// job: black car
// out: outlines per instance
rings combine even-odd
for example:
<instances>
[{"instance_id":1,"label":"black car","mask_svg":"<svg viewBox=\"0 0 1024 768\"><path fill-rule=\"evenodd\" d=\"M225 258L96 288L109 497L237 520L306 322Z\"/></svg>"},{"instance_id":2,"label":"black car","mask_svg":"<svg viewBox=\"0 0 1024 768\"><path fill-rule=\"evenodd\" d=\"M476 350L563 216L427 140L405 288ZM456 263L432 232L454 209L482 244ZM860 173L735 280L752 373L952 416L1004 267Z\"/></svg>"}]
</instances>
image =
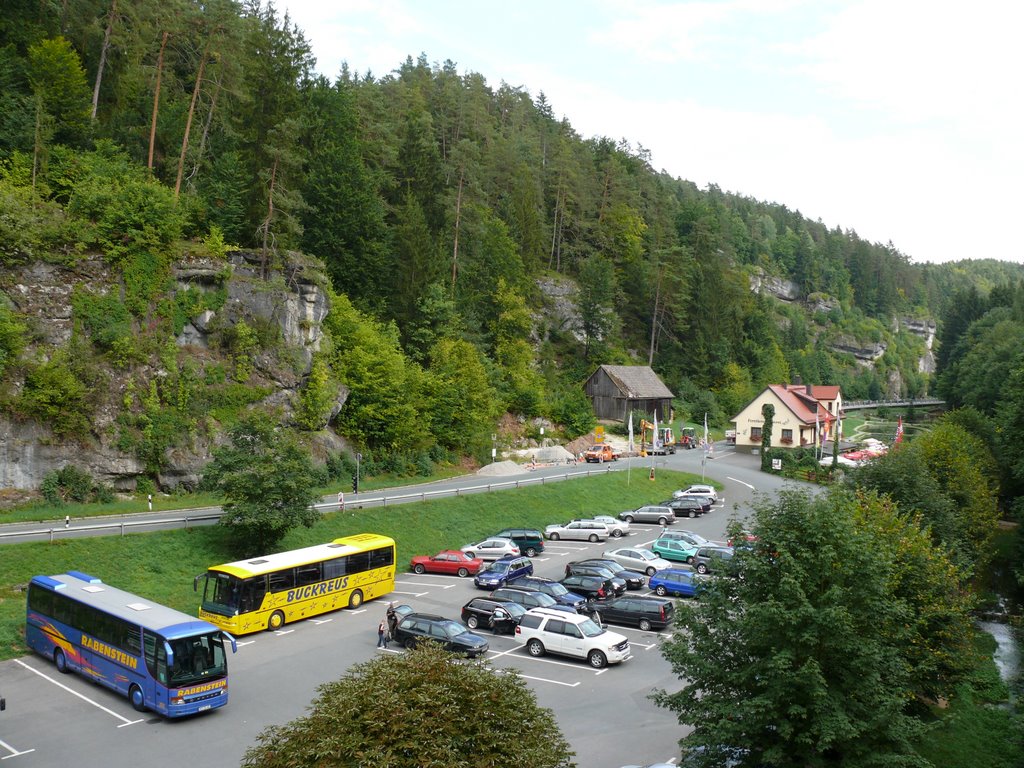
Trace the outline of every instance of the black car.
<instances>
[{"instance_id":1,"label":"black car","mask_svg":"<svg viewBox=\"0 0 1024 768\"><path fill-rule=\"evenodd\" d=\"M566 575L580 575L595 576L611 580L616 594L621 594L627 590L627 580L618 576L607 566L580 561L578 562L570 562L566 567Z\"/></svg>"},{"instance_id":2,"label":"black car","mask_svg":"<svg viewBox=\"0 0 1024 768\"><path fill-rule=\"evenodd\" d=\"M642 630L663 629L671 624L675 607L672 601L664 598L640 596L624 596L604 602L599 608L600 618L603 622L637 626Z\"/></svg>"},{"instance_id":3,"label":"black car","mask_svg":"<svg viewBox=\"0 0 1024 768\"><path fill-rule=\"evenodd\" d=\"M473 657L480 656L488 651L489 645L486 639L470 632L459 622L436 615L417 613L410 613L399 621L394 634L393 640L407 648L411 649L421 642L435 641L447 650Z\"/></svg>"},{"instance_id":4,"label":"black car","mask_svg":"<svg viewBox=\"0 0 1024 768\"><path fill-rule=\"evenodd\" d=\"M561 583L569 590L585 597L589 600L602 600L616 596L615 589L611 579L598 576L575 574L562 578Z\"/></svg>"},{"instance_id":5,"label":"black car","mask_svg":"<svg viewBox=\"0 0 1024 768\"><path fill-rule=\"evenodd\" d=\"M576 609L572 606L559 603L554 597L531 588L508 586L495 590L489 595L493 600L515 602L527 609L544 607L576 614Z\"/></svg>"},{"instance_id":6,"label":"black car","mask_svg":"<svg viewBox=\"0 0 1024 768\"><path fill-rule=\"evenodd\" d=\"M710 510L711 505L693 497L681 497L662 502L662 506L668 507L672 509L676 517L686 517L693 518L704 514Z\"/></svg>"},{"instance_id":7,"label":"black car","mask_svg":"<svg viewBox=\"0 0 1024 768\"><path fill-rule=\"evenodd\" d=\"M568 590L560 583L551 579L534 576L525 576L510 581L508 585L528 590L535 590L551 596L560 604L570 606L579 611L583 612L586 602L585 598Z\"/></svg>"},{"instance_id":8,"label":"black car","mask_svg":"<svg viewBox=\"0 0 1024 768\"><path fill-rule=\"evenodd\" d=\"M497 601L490 598L478 597L472 599L463 606L461 614L462 619L470 630L475 630L480 627L484 627L495 633L505 633L512 634L526 610L523 606L517 603L506 601Z\"/></svg>"},{"instance_id":9,"label":"black car","mask_svg":"<svg viewBox=\"0 0 1024 768\"><path fill-rule=\"evenodd\" d=\"M579 573L578 569L590 567L602 568L611 572L614 578L625 580L627 590L637 590L645 588L646 580L644 574L626 568L614 560L598 558L592 558L580 561L573 561L566 566L566 575L570 575L575 567Z\"/></svg>"},{"instance_id":10,"label":"black car","mask_svg":"<svg viewBox=\"0 0 1024 768\"><path fill-rule=\"evenodd\" d=\"M703 546L698 549L694 556L692 567L697 573L704 574L711 572L717 572L728 571L734 554L733 547Z\"/></svg>"}]
</instances>

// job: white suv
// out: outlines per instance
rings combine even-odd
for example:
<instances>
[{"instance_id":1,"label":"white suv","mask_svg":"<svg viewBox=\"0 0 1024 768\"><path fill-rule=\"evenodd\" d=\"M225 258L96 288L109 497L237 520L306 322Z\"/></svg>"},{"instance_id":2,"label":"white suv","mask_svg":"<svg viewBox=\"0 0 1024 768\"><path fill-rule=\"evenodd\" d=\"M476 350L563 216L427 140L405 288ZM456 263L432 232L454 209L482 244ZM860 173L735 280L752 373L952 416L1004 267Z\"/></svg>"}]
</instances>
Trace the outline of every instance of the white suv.
<instances>
[{"instance_id":1,"label":"white suv","mask_svg":"<svg viewBox=\"0 0 1024 768\"><path fill-rule=\"evenodd\" d=\"M624 636L604 629L592 619L587 616L544 608L532 608L524 614L515 630L514 639L525 647L531 656L538 657L548 652L585 659L592 667L599 669L609 664L619 663L631 657L628 639Z\"/></svg>"}]
</instances>

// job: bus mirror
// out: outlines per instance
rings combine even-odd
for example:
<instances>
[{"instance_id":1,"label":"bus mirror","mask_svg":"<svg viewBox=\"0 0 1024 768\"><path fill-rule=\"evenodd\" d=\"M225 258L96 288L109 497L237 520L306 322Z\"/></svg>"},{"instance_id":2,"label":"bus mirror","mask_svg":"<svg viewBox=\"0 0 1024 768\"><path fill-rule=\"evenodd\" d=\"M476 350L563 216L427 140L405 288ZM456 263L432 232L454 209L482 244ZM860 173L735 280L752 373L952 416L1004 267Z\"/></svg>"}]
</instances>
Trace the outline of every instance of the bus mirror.
<instances>
[{"instance_id":1,"label":"bus mirror","mask_svg":"<svg viewBox=\"0 0 1024 768\"><path fill-rule=\"evenodd\" d=\"M164 644L165 648L165 652L167 657L167 664L169 670L175 666L174 653L169 643L165 642Z\"/></svg>"},{"instance_id":2,"label":"bus mirror","mask_svg":"<svg viewBox=\"0 0 1024 768\"><path fill-rule=\"evenodd\" d=\"M194 577L193 586L194 591L198 592L198 583L199 579L205 574L199 574Z\"/></svg>"},{"instance_id":3,"label":"bus mirror","mask_svg":"<svg viewBox=\"0 0 1024 768\"><path fill-rule=\"evenodd\" d=\"M230 642L232 649L233 653L237 653L237 643L234 637L230 634L226 632L222 631L222 635Z\"/></svg>"}]
</instances>

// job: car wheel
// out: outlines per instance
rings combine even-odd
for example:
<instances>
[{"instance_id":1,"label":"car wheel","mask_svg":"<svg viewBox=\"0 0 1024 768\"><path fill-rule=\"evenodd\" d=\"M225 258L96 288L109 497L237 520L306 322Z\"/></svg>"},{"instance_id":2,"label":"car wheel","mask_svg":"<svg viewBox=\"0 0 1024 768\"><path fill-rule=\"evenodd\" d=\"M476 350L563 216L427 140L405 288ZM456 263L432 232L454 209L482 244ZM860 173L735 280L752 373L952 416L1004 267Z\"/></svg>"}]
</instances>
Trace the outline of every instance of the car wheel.
<instances>
[{"instance_id":1,"label":"car wheel","mask_svg":"<svg viewBox=\"0 0 1024 768\"><path fill-rule=\"evenodd\" d=\"M554 541L558 541L559 539L559 534L557 533L551 533L550 535L550 539Z\"/></svg>"},{"instance_id":2,"label":"car wheel","mask_svg":"<svg viewBox=\"0 0 1024 768\"><path fill-rule=\"evenodd\" d=\"M616 529L611 531L611 536L614 538L619 538L623 535L621 530Z\"/></svg>"},{"instance_id":3,"label":"car wheel","mask_svg":"<svg viewBox=\"0 0 1024 768\"><path fill-rule=\"evenodd\" d=\"M412 636L405 638L403 644L406 649L411 650L416 647L416 639Z\"/></svg>"},{"instance_id":4,"label":"car wheel","mask_svg":"<svg viewBox=\"0 0 1024 768\"><path fill-rule=\"evenodd\" d=\"M530 547L526 549L526 556L532 558L536 556L537 552L535 548L531 547Z\"/></svg>"},{"instance_id":5,"label":"car wheel","mask_svg":"<svg viewBox=\"0 0 1024 768\"><path fill-rule=\"evenodd\" d=\"M667 526L668 522L668 520L663 517L658 518L658 522L663 528Z\"/></svg>"},{"instance_id":6,"label":"car wheel","mask_svg":"<svg viewBox=\"0 0 1024 768\"><path fill-rule=\"evenodd\" d=\"M532 656L539 657L545 654L545 650L542 642L536 639L531 639L527 645L527 651Z\"/></svg>"},{"instance_id":7,"label":"car wheel","mask_svg":"<svg viewBox=\"0 0 1024 768\"><path fill-rule=\"evenodd\" d=\"M644 631L650 631L652 627L650 621L647 619L641 619L639 624L639 628Z\"/></svg>"},{"instance_id":8,"label":"car wheel","mask_svg":"<svg viewBox=\"0 0 1024 768\"><path fill-rule=\"evenodd\" d=\"M285 617L282 611L276 611L269 616L268 625L268 630L274 631L280 629L285 623Z\"/></svg>"},{"instance_id":9,"label":"car wheel","mask_svg":"<svg viewBox=\"0 0 1024 768\"><path fill-rule=\"evenodd\" d=\"M474 615L470 615L466 620L466 624L469 629L474 629L478 628L479 624L478 618Z\"/></svg>"},{"instance_id":10,"label":"car wheel","mask_svg":"<svg viewBox=\"0 0 1024 768\"><path fill-rule=\"evenodd\" d=\"M708 570L707 566L703 563L699 563L696 568L697 572L701 574L706 574Z\"/></svg>"},{"instance_id":11,"label":"car wheel","mask_svg":"<svg viewBox=\"0 0 1024 768\"><path fill-rule=\"evenodd\" d=\"M595 543L599 541L599 538L597 534L592 534L589 536L589 540L591 543Z\"/></svg>"},{"instance_id":12,"label":"car wheel","mask_svg":"<svg viewBox=\"0 0 1024 768\"><path fill-rule=\"evenodd\" d=\"M57 647L54 652L54 662L58 671L63 674L67 674L71 671L68 666L66 657L63 650Z\"/></svg>"},{"instance_id":13,"label":"car wheel","mask_svg":"<svg viewBox=\"0 0 1024 768\"><path fill-rule=\"evenodd\" d=\"M416 564L413 570L417 574L424 574L425 572L425 567L421 564Z\"/></svg>"},{"instance_id":14,"label":"car wheel","mask_svg":"<svg viewBox=\"0 0 1024 768\"><path fill-rule=\"evenodd\" d=\"M603 652L598 650L593 650L588 655L588 662L594 669L600 669L606 666L607 662L607 658Z\"/></svg>"},{"instance_id":15,"label":"car wheel","mask_svg":"<svg viewBox=\"0 0 1024 768\"><path fill-rule=\"evenodd\" d=\"M631 516L626 516L624 519L625 522L630 523L630 524L634 522L634 518Z\"/></svg>"},{"instance_id":16,"label":"car wheel","mask_svg":"<svg viewBox=\"0 0 1024 768\"><path fill-rule=\"evenodd\" d=\"M688 565L692 565L694 560L693 556L689 556L685 559L685 563Z\"/></svg>"},{"instance_id":17,"label":"car wheel","mask_svg":"<svg viewBox=\"0 0 1024 768\"><path fill-rule=\"evenodd\" d=\"M655 588L656 594L663 597L667 595L667 590L664 586L660 585Z\"/></svg>"},{"instance_id":18,"label":"car wheel","mask_svg":"<svg viewBox=\"0 0 1024 768\"><path fill-rule=\"evenodd\" d=\"M645 571L648 576L652 576L656 574L657 570L653 566L649 566Z\"/></svg>"},{"instance_id":19,"label":"car wheel","mask_svg":"<svg viewBox=\"0 0 1024 768\"><path fill-rule=\"evenodd\" d=\"M469 574L468 570L464 567L460 567L457 573L458 577L464 578L468 576Z\"/></svg>"},{"instance_id":20,"label":"car wheel","mask_svg":"<svg viewBox=\"0 0 1024 768\"><path fill-rule=\"evenodd\" d=\"M691 519L696 518L697 514L695 509L690 509L689 511L689 515L688 515Z\"/></svg>"}]
</instances>

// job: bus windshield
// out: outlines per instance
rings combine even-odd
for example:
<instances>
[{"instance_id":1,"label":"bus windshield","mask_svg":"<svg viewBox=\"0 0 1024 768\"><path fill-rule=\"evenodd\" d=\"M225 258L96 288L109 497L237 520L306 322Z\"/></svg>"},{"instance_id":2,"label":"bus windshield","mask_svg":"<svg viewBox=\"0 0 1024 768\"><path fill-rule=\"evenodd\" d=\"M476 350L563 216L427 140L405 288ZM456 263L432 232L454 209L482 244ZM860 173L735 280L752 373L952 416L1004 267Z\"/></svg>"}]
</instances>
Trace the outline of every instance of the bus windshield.
<instances>
[{"instance_id":1,"label":"bus windshield","mask_svg":"<svg viewBox=\"0 0 1024 768\"><path fill-rule=\"evenodd\" d=\"M202 610L225 616L233 616L238 614L241 591L239 579L228 574L213 572L208 572L202 602Z\"/></svg>"},{"instance_id":2,"label":"bus windshield","mask_svg":"<svg viewBox=\"0 0 1024 768\"><path fill-rule=\"evenodd\" d=\"M189 685L226 674L226 654L221 633L217 632L168 641L173 653L173 664L169 670L169 685L173 687Z\"/></svg>"}]
</instances>

